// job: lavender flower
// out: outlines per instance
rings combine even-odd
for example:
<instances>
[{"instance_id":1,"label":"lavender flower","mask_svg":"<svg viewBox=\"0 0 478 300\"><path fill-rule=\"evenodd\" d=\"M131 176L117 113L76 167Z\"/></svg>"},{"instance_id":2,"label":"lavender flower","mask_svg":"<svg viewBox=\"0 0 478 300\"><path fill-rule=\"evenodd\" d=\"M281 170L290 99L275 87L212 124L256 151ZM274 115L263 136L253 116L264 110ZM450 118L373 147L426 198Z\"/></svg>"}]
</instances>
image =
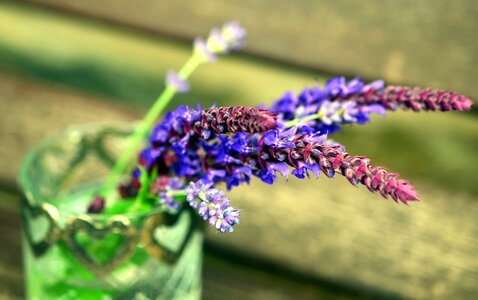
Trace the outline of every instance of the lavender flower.
<instances>
[{"instance_id":1,"label":"lavender flower","mask_svg":"<svg viewBox=\"0 0 478 300\"><path fill-rule=\"evenodd\" d=\"M196 38L194 42L194 52L201 57L207 62L213 62L217 60L217 54L223 54L239 50L243 48L246 35L246 30L240 26L238 22L229 22L224 24L221 28L213 28L210 33L207 39L205 40L201 38Z\"/></svg>"},{"instance_id":2,"label":"lavender flower","mask_svg":"<svg viewBox=\"0 0 478 300\"><path fill-rule=\"evenodd\" d=\"M415 111L426 110L439 110L443 111L456 110L469 110L472 104L470 99L457 93L431 89L389 86L385 87L383 81L379 80L366 85L359 77L347 82L344 77L336 77L327 81L324 87L318 86L311 88L306 88L297 96L290 92L286 93L271 106L271 111L278 113L278 123L288 124L293 122L311 127L318 131L327 132L331 134L339 130L343 124L349 124L354 123L363 124L369 121L372 113L384 115L386 110L411 109Z\"/></svg>"},{"instance_id":3,"label":"lavender flower","mask_svg":"<svg viewBox=\"0 0 478 300\"><path fill-rule=\"evenodd\" d=\"M191 182L189 186L186 188L187 200L191 207L197 210L199 215L205 220L206 220L220 232L233 232L233 226L239 223L239 219L240 211L230 206L230 200L225 196L224 192L216 189L212 187L212 184L208 184L201 181L195 182Z\"/></svg>"},{"instance_id":4,"label":"lavender flower","mask_svg":"<svg viewBox=\"0 0 478 300\"><path fill-rule=\"evenodd\" d=\"M175 191L183 190L184 186L184 181L177 177L172 177L161 175L160 174L153 182L150 186L150 192L155 195L158 195L158 204L167 209L172 210L177 210L179 207L179 203L174 199L173 195Z\"/></svg>"},{"instance_id":5,"label":"lavender flower","mask_svg":"<svg viewBox=\"0 0 478 300\"><path fill-rule=\"evenodd\" d=\"M201 113L201 121L193 126L197 132L199 131L208 130L210 127L215 133L220 134L229 132L233 133L241 131L250 133L263 132L272 129L276 127L275 114L267 110L250 107L233 106L233 107L210 108Z\"/></svg>"},{"instance_id":6,"label":"lavender flower","mask_svg":"<svg viewBox=\"0 0 478 300\"><path fill-rule=\"evenodd\" d=\"M172 87L181 93L185 93L189 91L189 82L184 79L178 74L173 70L169 70L166 76L166 85Z\"/></svg>"},{"instance_id":7,"label":"lavender flower","mask_svg":"<svg viewBox=\"0 0 478 300\"><path fill-rule=\"evenodd\" d=\"M285 93L282 97L273 103L270 110L278 114L278 122L283 124L304 125L311 127L318 131L326 132L331 134L341 129L341 125L354 123L363 124L370 120L370 114L374 113L384 115L386 109L379 104L374 104L369 106L363 105L359 105L353 101L338 102L333 100L339 96L345 97L357 92L364 87L363 82L357 78L347 83L343 77L338 77L329 80L323 88L319 86L311 88L306 88L297 96L290 92Z\"/></svg>"},{"instance_id":8,"label":"lavender flower","mask_svg":"<svg viewBox=\"0 0 478 300\"><path fill-rule=\"evenodd\" d=\"M336 144L330 145L326 143L326 136L311 126L293 127L287 130L279 128L257 135L267 128L274 128L275 116L263 110L240 107L216 108L200 111L181 106L177 110L167 115L164 121L159 124L155 132L164 131L162 134L152 134L151 147L142 152L140 163L153 161L152 165L145 165L150 169L154 166L161 176L179 176L191 181L201 180L204 184L226 183L228 189L250 181L251 176L255 176L270 184L277 180L277 173L287 176L289 172L288 168L293 167L292 174L299 178L310 177L310 172L317 178L321 171L331 178L337 172L344 176L353 184L363 183L372 191L378 191L384 196L389 196L404 203L418 199L414 189L405 181L395 179L399 175L388 173L384 169L370 166L367 158L348 155L342 146ZM350 118L356 114L350 109L346 112L341 112L339 116ZM221 133L232 133L243 130L235 134L226 137ZM153 160L143 159L151 156L156 158ZM161 153L158 157L150 153ZM169 200L165 197L164 204ZM361 168L355 168L357 163ZM357 158L363 159L358 163Z\"/></svg>"},{"instance_id":9,"label":"lavender flower","mask_svg":"<svg viewBox=\"0 0 478 300\"><path fill-rule=\"evenodd\" d=\"M144 171L154 170L158 175L151 187L151 192L158 196L158 203L169 209L178 209L178 202L173 198L174 191L184 189L184 181L191 182L186 189L187 201L199 214L220 232L230 232L238 221L239 211L230 206L230 201L223 192L213 188L217 183L224 182L228 189L250 181L252 176L256 176L266 183L271 184L277 181L277 173L287 177L291 168L291 174L301 179L313 175L317 178L322 173L331 178L337 173L344 176L353 185L363 184L372 192L377 192L386 198L390 196L396 202L418 201L419 197L414 188L408 181L398 178L398 174L388 172L385 168L372 166L368 157L349 155L343 146L327 140L326 134L346 123L363 123L369 120L369 113L384 114L385 109L407 108L418 109L468 109L471 105L470 100L456 94L439 91L414 89L412 94L408 88L383 88L383 82L377 81L366 86L359 78L347 83L344 78L336 78L327 82L324 88L308 88L297 96L288 92L272 106L271 111L248 107L222 107L203 110L182 106L171 112L153 129L149 147L142 151L139 157L139 167L134 171L130 185L124 190L129 194L140 189L139 179ZM296 126L291 126L289 122L294 122Z\"/></svg>"},{"instance_id":10,"label":"lavender flower","mask_svg":"<svg viewBox=\"0 0 478 300\"><path fill-rule=\"evenodd\" d=\"M223 26L221 34L227 45L230 50L234 50L236 51L242 49L244 46L245 40L247 33L245 29L236 21L226 22Z\"/></svg>"},{"instance_id":11,"label":"lavender flower","mask_svg":"<svg viewBox=\"0 0 478 300\"><path fill-rule=\"evenodd\" d=\"M336 172L344 176L354 185L362 182L371 192L378 192L384 197L391 196L393 200L405 203L418 200L418 196L415 191L415 189L408 181L397 179L398 174L390 173L381 167L374 167L370 165L370 160L363 156L353 156L344 151L343 146L337 145L326 145L320 142L308 142L308 133L302 133L295 136L293 140L295 147L285 148L265 147L261 150L260 157L267 161L262 164L267 172L269 163L281 162L285 162L296 169L292 173L299 178L304 178L303 174L312 171L317 177L319 173L319 169L328 177L333 177Z\"/></svg>"},{"instance_id":12,"label":"lavender flower","mask_svg":"<svg viewBox=\"0 0 478 300\"><path fill-rule=\"evenodd\" d=\"M356 93L338 97L334 100L343 101L352 100L361 105L380 104L386 108L391 110L395 110L399 108L404 109L410 109L414 111L451 111L456 110L461 111L470 109L473 103L469 98L458 93L428 88L391 86L385 87L378 85L370 85L365 87Z\"/></svg>"},{"instance_id":13,"label":"lavender flower","mask_svg":"<svg viewBox=\"0 0 478 300\"><path fill-rule=\"evenodd\" d=\"M350 155L343 146L327 139L327 135L334 133L345 124L363 124L369 121L371 113L384 115L387 110L405 109L441 111L470 109L472 103L470 99L457 93L431 89L385 86L383 80L366 84L359 77L348 81L343 77L336 77L327 81L324 86L307 87L298 94L287 92L268 109L236 106L204 109L181 106L169 113L153 129L147 147L139 154L137 167L132 174L130 183L119 187L120 194L126 198L136 196L140 199L145 198L168 210L177 210L184 200L197 211L200 216L220 232L232 232L234 225L239 224L240 211L232 207L224 192L215 188L216 184L225 183L227 190L250 181L253 175L268 184L276 183L278 174L288 178L289 173L300 179L313 176L317 179L322 172L328 177L334 177L337 173L343 176L353 185L363 184L372 192L377 192L386 198L390 196L395 202L406 203L420 199L414 188L408 181L399 178L398 174L388 172L385 168L372 166L368 157ZM179 74L171 70L167 73L166 85L175 91L184 92L189 90L187 79L193 69L202 63L215 61L218 55L241 49L244 45L246 31L236 22L229 22L218 28L213 28L206 39L198 38L194 41L194 51L192 57L181 70ZM104 198L97 197L89 207L89 213L101 212L104 207ZM139 128L151 128L156 113L148 116ZM141 142L144 133L140 130L135 133L133 141ZM163 106L169 99L172 93L159 98ZM130 150L124 151L126 159L137 144L133 142ZM112 174L119 177L120 169Z\"/></svg>"},{"instance_id":14,"label":"lavender flower","mask_svg":"<svg viewBox=\"0 0 478 300\"><path fill-rule=\"evenodd\" d=\"M159 195L158 199L158 204L164 207L169 210L175 210L179 208L179 204L178 202L174 200L173 196L171 195L167 192L161 192Z\"/></svg>"}]
</instances>

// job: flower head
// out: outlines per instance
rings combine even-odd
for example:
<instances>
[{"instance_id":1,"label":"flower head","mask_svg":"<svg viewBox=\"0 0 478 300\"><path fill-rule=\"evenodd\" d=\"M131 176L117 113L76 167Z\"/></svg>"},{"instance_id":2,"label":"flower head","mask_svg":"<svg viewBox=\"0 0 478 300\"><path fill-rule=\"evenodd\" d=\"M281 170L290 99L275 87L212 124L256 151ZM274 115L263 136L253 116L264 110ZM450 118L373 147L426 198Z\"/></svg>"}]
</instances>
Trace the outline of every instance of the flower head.
<instances>
[{"instance_id":1,"label":"flower head","mask_svg":"<svg viewBox=\"0 0 478 300\"><path fill-rule=\"evenodd\" d=\"M336 100L351 96L358 93L367 87L361 79L355 78L348 83L344 77L336 77L327 81L324 87L318 86L310 88L306 88L296 96L291 92L286 93L271 106L271 110L278 114L278 123L284 124L295 121L297 125L310 127L317 131L325 132L331 134L341 129L342 125L354 123L363 124L370 120L370 114L375 113L384 115L385 109L381 104L365 105L361 105L353 101L338 101ZM373 87L379 87L378 83L373 83Z\"/></svg>"},{"instance_id":2,"label":"flower head","mask_svg":"<svg viewBox=\"0 0 478 300\"><path fill-rule=\"evenodd\" d=\"M163 207L170 210L177 210L179 207L179 203L175 199L173 195L175 191L182 190L184 187L184 181L177 177L171 177L163 175L160 175L150 184L149 189L152 194L157 195L158 204Z\"/></svg>"},{"instance_id":3,"label":"flower head","mask_svg":"<svg viewBox=\"0 0 478 300\"><path fill-rule=\"evenodd\" d=\"M189 91L189 82L181 77L177 72L173 70L169 70L166 76L166 85L172 87L181 93L185 93Z\"/></svg>"},{"instance_id":4,"label":"flower head","mask_svg":"<svg viewBox=\"0 0 478 300\"><path fill-rule=\"evenodd\" d=\"M409 201L417 201L419 198L413 186L406 180L398 179L398 174L390 173L381 167L375 167L370 164L370 160L366 157L362 156L353 156L347 153L343 146L337 144L331 145L321 142L308 142L306 135L300 134L293 139L295 147L291 148L283 148L267 147L261 151L267 153L267 161L270 163L281 161L286 163L294 168L292 174L299 178L304 178L304 175L309 176L307 171L311 171L317 177L321 171L328 177L333 177L337 172L347 178L351 184L356 185L362 182L371 192L378 192L384 197L391 196L393 200L402 202L406 204Z\"/></svg>"},{"instance_id":5,"label":"flower head","mask_svg":"<svg viewBox=\"0 0 478 300\"><path fill-rule=\"evenodd\" d=\"M236 21L232 21L226 23L223 25L221 35L230 50L241 50L244 46L245 40L247 33L245 29Z\"/></svg>"},{"instance_id":6,"label":"flower head","mask_svg":"<svg viewBox=\"0 0 478 300\"><path fill-rule=\"evenodd\" d=\"M403 109L410 109L414 111L452 111L456 110L461 111L470 109L473 103L469 98L458 93L448 91L429 88L411 87L389 86L383 88L379 86L370 85L365 87L357 93L348 95L344 97L340 97L336 100L341 101L351 100L356 102L361 105L379 104L390 110Z\"/></svg>"},{"instance_id":7,"label":"flower head","mask_svg":"<svg viewBox=\"0 0 478 300\"><path fill-rule=\"evenodd\" d=\"M306 88L297 96L289 91L271 105L270 111L276 112L279 124L286 124L290 122L311 127L318 131L327 132L331 134L341 129L342 125L355 123L362 124L370 121L370 114L376 114L385 115L385 110L410 109L415 111L428 110L435 111L468 110L472 105L471 99L454 92L414 87L407 87L385 86L384 81L380 80L365 84L359 77L348 81L343 77L336 77L327 81L324 87L318 86Z\"/></svg>"},{"instance_id":8,"label":"flower head","mask_svg":"<svg viewBox=\"0 0 478 300\"><path fill-rule=\"evenodd\" d=\"M170 210L175 210L179 208L179 203L173 199L175 198L170 194L168 192L164 191L165 192L161 192L158 197L158 204Z\"/></svg>"},{"instance_id":9,"label":"flower head","mask_svg":"<svg viewBox=\"0 0 478 300\"><path fill-rule=\"evenodd\" d=\"M221 28L213 28L210 33L207 39L205 40L201 38L196 38L194 42L194 52L208 62L214 62L217 58L217 54L225 54L230 52L239 50L243 48L246 35L246 30L240 26L238 22L229 22L224 24Z\"/></svg>"},{"instance_id":10,"label":"flower head","mask_svg":"<svg viewBox=\"0 0 478 300\"><path fill-rule=\"evenodd\" d=\"M191 207L197 210L199 215L209 222L209 224L215 227L220 233L229 232L233 232L233 226L239 223L239 219L240 211L230 206L230 200L225 196L224 192L216 189L212 187L212 184L205 183L201 180L197 182L191 182L189 186L186 188L187 200Z\"/></svg>"},{"instance_id":11,"label":"flower head","mask_svg":"<svg viewBox=\"0 0 478 300\"><path fill-rule=\"evenodd\" d=\"M192 126L197 133L208 136L210 130L217 134L243 132L258 133L267 131L276 127L276 115L268 110L260 109L252 107L235 106L231 107L212 108L202 111L201 116L201 121Z\"/></svg>"}]
</instances>

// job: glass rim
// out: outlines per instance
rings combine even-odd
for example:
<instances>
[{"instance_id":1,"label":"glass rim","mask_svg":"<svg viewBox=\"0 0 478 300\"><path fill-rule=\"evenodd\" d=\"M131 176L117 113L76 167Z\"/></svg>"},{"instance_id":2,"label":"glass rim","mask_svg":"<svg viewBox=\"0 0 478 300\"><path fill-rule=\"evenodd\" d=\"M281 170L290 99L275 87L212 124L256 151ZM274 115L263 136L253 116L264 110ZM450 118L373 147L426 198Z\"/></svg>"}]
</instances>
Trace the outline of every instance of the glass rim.
<instances>
[{"instance_id":1,"label":"glass rim","mask_svg":"<svg viewBox=\"0 0 478 300\"><path fill-rule=\"evenodd\" d=\"M69 126L63 130L48 135L32 147L29 150L22 159L18 179L24 201L22 201L22 205L36 206L40 206L44 203L51 205L58 209L56 205L50 201L41 201L34 196L32 192L34 183L28 179L28 174L32 167L33 161L41 154L43 150L55 141L58 141L67 137L72 138L76 135L80 136L85 133L93 133L101 127L102 131L115 130L132 130L138 125L138 121L126 122L121 121L117 122L95 122L75 125L75 124ZM115 216L123 216L132 219L146 216L158 213L169 213L166 210L158 208L150 210L152 211L144 212L117 214L90 214L86 212L77 214L70 214L76 216L85 215L91 218L99 221L114 217ZM91 178L95 180L100 178Z\"/></svg>"}]
</instances>

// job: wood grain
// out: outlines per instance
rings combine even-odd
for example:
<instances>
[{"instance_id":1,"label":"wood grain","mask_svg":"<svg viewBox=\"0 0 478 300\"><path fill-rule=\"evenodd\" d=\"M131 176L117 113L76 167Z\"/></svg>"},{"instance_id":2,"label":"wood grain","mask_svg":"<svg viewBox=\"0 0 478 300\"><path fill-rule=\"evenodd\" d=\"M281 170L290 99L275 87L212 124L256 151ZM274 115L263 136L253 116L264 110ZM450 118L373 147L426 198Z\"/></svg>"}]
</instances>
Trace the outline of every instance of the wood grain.
<instances>
[{"instance_id":1,"label":"wood grain","mask_svg":"<svg viewBox=\"0 0 478 300\"><path fill-rule=\"evenodd\" d=\"M5 300L13 300L22 299L24 294L23 289L22 259L21 252L21 230L18 206L18 196L11 191L6 191L0 187L0 237L3 245L0 249L0 299Z\"/></svg>"},{"instance_id":2,"label":"wood grain","mask_svg":"<svg viewBox=\"0 0 478 300\"><path fill-rule=\"evenodd\" d=\"M190 39L197 35L205 35L210 28L228 20L239 20L249 31L247 52L312 68L354 75L359 74L367 78L384 78L395 83L410 83L456 90L472 96L478 96L478 86L473 83L478 76L478 58L475 54L478 50L478 2L471 0L451 0L395 1L391 0L353 1L320 1L308 0L290 1L280 0L214 1L174 0L151 1L105 0L101 1L89 0L29 0L24 2L41 4L46 6L138 28L142 30Z\"/></svg>"}]
</instances>

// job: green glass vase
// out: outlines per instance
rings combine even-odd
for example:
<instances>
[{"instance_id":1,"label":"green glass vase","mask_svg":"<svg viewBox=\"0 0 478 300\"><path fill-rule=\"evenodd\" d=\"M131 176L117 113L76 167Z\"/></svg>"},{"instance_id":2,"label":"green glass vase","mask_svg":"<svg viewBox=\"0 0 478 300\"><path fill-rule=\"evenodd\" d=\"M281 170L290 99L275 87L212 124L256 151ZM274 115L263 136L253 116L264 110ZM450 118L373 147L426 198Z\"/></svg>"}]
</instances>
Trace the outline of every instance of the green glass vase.
<instances>
[{"instance_id":1,"label":"green glass vase","mask_svg":"<svg viewBox=\"0 0 478 300\"><path fill-rule=\"evenodd\" d=\"M129 125L89 125L70 129L45 140L26 155L22 166L20 180L24 194L22 205L24 267L27 299L201 299L201 277L203 232L193 211L187 208L174 215L158 210L142 214L117 215L111 216L85 214L86 207L124 146L133 126Z\"/></svg>"}]
</instances>

